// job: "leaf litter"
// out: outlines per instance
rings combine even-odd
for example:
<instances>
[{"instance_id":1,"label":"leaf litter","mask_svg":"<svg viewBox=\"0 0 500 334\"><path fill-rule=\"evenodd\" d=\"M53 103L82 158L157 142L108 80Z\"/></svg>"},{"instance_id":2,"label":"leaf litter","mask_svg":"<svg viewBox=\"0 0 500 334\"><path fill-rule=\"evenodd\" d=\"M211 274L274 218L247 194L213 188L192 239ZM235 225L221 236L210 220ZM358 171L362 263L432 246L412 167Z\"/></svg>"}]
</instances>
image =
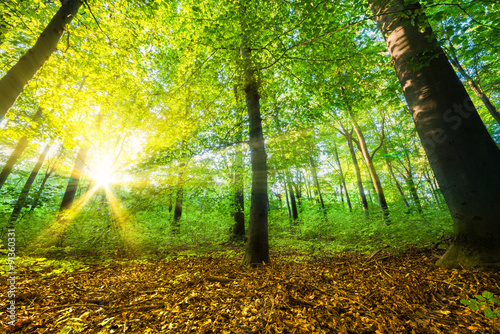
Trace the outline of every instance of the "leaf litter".
<instances>
[{"instance_id":1,"label":"leaf litter","mask_svg":"<svg viewBox=\"0 0 500 334\"><path fill-rule=\"evenodd\" d=\"M7 325L6 308L7 297L5 290L1 292L0 331L9 333L307 333L500 333L500 324L496 324L479 312L473 312L460 303L460 299L466 299L486 291L500 296L499 278L497 273L459 270L446 270L435 267L436 252L411 250L400 254L377 252L376 257L357 254L343 254L305 259L304 255L289 253L273 253L272 264L251 268L240 267L241 255L225 257L220 254L182 258L168 261L138 261L118 262L108 266L91 265L83 271L61 273L50 276L27 269L17 277L16 312L16 326Z\"/></svg>"}]
</instances>

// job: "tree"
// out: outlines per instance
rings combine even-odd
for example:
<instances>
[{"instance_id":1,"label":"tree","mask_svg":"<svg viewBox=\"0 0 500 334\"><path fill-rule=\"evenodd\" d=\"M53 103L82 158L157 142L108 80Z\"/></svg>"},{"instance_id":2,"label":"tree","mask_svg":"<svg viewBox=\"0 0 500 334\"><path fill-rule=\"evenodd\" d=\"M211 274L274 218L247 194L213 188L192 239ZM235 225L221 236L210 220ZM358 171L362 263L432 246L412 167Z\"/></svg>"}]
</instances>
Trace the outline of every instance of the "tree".
<instances>
[{"instance_id":1,"label":"tree","mask_svg":"<svg viewBox=\"0 0 500 334\"><path fill-rule=\"evenodd\" d=\"M9 220L9 226L14 228L14 223L17 221L22 210L25 206L26 200L29 194L30 190L43 163L47 154L50 149L51 145L47 144L44 149L28 178L16 202L10 217Z\"/></svg>"},{"instance_id":2,"label":"tree","mask_svg":"<svg viewBox=\"0 0 500 334\"><path fill-rule=\"evenodd\" d=\"M251 50L248 44L250 31L248 25L243 22L242 29L241 53L243 64L244 74L243 78L244 82L244 89L249 122L249 141L250 155L252 170L252 178L251 199L248 229L248 237L245 255L242 263L254 265L270 262L269 254L268 233L268 200L267 177L267 158L262 127L260 104L259 86L255 76L255 69L252 64L252 57ZM246 9L243 5L242 13L246 15ZM241 18L245 23L245 17Z\"/></svg>"},{"instance_id":3,"label":"tree","mask_svg":"<svg viewBox=\"0 0 500 334\"><path fill-rule=\"evenodd\" d=\"M80 180L82 175L85 168L85 163L90 147L84 146L79 149L74 165L74 166L65 191L59 210L59 217L60 219L62 214L65 210L69 210L72 207Z\"/></svg>"},{"instance_id":4,"label":"tree","mask_svg":"<svg viewBox=\"0 0 500 334\"><path fill-rule=\"evenodd\" d=\"M500 163L500 152L488 133L465 89L436 40L419 3L414 1L410 3L400 0L369 0L368 3L374 15L374 19L383 35L404 94L415 124L416 129L438 182L455 225L455 237L450 247L437 264L446 268L465 268L500 269L500 225L497 220L500 215L500 179L497 174Z\"/></svg>"},{"instance_id":5,"label":"tree","mask_svg":"<svg viewBox=\"0 0 500 334\"><path fill-rule=\"evenodd\" d=\"M340 129L338 129L339 133L345 136L349 149L353 165L355 170L357 183L358 191L362 206L365 218L365 221L369 216L369 210L368 203L362 181L359 165L354 148L353 141L353 129L349 129L345 128L342 122L339 119L338 122Z\"/></svg>"},{"instance_id":6,"label":"tree","mask_svg":"<svg viewBox=\"0 0 500 334\"><path fill-rule=\"evenodd\" d=\"M54 51L66 27L74 18L82 4L82 0L62 0L60 8L54 16L40 36L35 44L0 80L0 121L1 121L20 95L26 85L32 78Z\"/></svg>"},{"instance_id":7,"label":"tree","mask_svg":"<svg viewBox=\"0 0 500 334\"><path fill-rule=\"evenodd\" d=\"M17 161L20 157L26 148L28 144L28 140L27 136L23 136L19 141L11 155L4 166L0 174L0 190L7 179ZM32 119L33 123L34 122L38 121L42 114L42 108L39 107Z\"/></svg>"},{"instance_id":8,"label":"tree","mask_svg":"<svg viewBox=\"0 0 500 334\"><path fill-rule=\"evenodd\" d=\"M451 63L460 74L465 80L468 84L470 88L483 103L490 114L494 118L496 122L500 125L500 114L496 108L492 103L481 87L477 84L475 80L470 76L468 74L458 59L456 51L450 40L448 39L449 46L449 50L448 57Z\"/></svg>"}]
</instances>

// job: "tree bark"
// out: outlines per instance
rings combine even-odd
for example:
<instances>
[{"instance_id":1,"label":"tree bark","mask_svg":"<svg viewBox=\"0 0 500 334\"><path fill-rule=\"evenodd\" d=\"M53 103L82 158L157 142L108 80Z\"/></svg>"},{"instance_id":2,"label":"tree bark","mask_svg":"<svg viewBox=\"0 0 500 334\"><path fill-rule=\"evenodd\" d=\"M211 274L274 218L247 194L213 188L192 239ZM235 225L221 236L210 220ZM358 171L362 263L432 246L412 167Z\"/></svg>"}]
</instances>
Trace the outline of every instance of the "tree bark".
<instances>
[{"instance_id":1,"label":"tree bark","mask_svg":"<svg viewBox=\"0 0 500 334\"><path fill-rule=\"evenodd\" d=\"M248 237L243 264L248 265L255 265L270 262L269 254L268 233L268 220L267 199L268 195L267 182L267 158L262 127L260 107L260 96L258 90L258 86L251 60L251 51L247 44L246 30L244 32L241 49L241 54L244 64L245 79L244 88L246 99L246 103L249 121L249 142L252 171L252 178L251 201L248 231Z\"/></svg>"},{"instance_id":2,"label":"tree bark","mask_svg":"<svg viewBox=\"0 0 500 334\"><path fill-rule=\"evenodd\" d=\"M11 155L8 160L4 166L0 175L0 189L1 189L11 172L14 166L26 148L28 144L28 138L24 135L19 141ZM32 119L33 122L37 121L41 117L43 108L39 107Z\"/></svg>"},{"instance_id":3,"label":"tree bark","mask_svg":"<svg viewBox=\"0 0 500 334\"><path fill-rule=\"evenodd\" d=\"M432 34L432 30L419 3L406 4L401 0L368 0L369 4L379 27L384 37L418 133L455 225L455 237L453 243L437 264L446 268L485 269L500 269L500 225L497 220L500 215L500 175L497 170L500 165L500 151L491 138L461 82Z\"/></svg>"},{"instance_id":4,"label":"tree bark","mask_svg":"<svg viewBox=\"0 0 500 334\"><path fill-rule=\"evenodd\" d=\"M20 214L25 205L26 200L29 194L29 192L42 165L51 146L50 144L47 144L39 158L35 166L29 176L23 188L10 216L9 221L9 225L12 229L14 227L14 223L18 220Z\"/></svg>"},{"instance_id":5,"label":"tree bark","mask_svg":"<svg viewBox=\"0 0 500 334\"><path fill-rule=\"evenodd\" d=\"M35 44L0 80L0 122L7 112L14 104L26 85L43 65L56 48L59 41L66 27L72 20L77 13L82 4L82 0L62 0L62 5L39 37Z\"/></svg>"},{"instance_id":6,"label":"tree bark","mask_svg":"<svg viewBox=\"0 0 500 334\"><path fill-rule=\"evenodd\" d=\"M81 177L85 166L85 161L89 151L89 147L81 147L77 155L72 173L67 185L60 207L59 211L59 215L58 219L60 219L62 212L68 210L72 207L78 186Z\"/></svg>"}]
</instances>

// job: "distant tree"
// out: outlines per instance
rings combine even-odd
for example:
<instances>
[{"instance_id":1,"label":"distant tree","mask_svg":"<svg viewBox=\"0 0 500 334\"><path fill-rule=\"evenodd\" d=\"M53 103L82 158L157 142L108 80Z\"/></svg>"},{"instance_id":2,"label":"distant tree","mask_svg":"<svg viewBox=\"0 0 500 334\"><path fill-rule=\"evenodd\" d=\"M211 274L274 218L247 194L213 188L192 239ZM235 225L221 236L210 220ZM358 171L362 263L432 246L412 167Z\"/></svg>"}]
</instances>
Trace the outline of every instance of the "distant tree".
<instances>
[{"instance_id":1,"label":"distant tree","mask_svg":"<svg viewBox=\"0 0 500 334\"><path fill-rule=\"evenodd\" d=\"M47 155L50 149L51 145L47 144L44 149L42 153L39 157L22 190L14 206L13 210L9 219L9 226L13 228L16 221L17 221L22 210L25 206L30 190Z\"/></svg>"},{"instance_id":2,"label":"distant tree","mask_svg":"<svg viewBox=\"0 0 500 334\"><path fill-rule=\"evenodd\" d=\"M0 189L1 189L12 170L14 166L26 148L28 144L28 138L24 135L19 141L11 155L4 166L0 174ZM32 119L32 123L38 121L42 114L42 108L39 107Z\"/></svg>"}]
</instances>

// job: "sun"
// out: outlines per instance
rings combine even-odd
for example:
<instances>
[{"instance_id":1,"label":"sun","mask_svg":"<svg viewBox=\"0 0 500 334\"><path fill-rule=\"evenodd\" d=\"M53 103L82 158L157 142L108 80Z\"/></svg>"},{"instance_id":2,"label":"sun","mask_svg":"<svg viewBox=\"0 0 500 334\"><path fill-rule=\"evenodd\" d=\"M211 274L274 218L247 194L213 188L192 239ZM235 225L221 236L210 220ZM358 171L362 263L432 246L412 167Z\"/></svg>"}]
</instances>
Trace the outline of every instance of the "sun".
<instances>
[{"instance_id":1,"label":"sun","mask_svg":"<svg viewBox=\"0 0 500 334\"><path fill-rule=\"evenodd\" d=\"M99 162L97 166L91 170L89 177L95 182L98 187L102 187L106 188L114 182L114 176L113 163L111 159L105 158Z\"/></svg>"}]
</instances>

